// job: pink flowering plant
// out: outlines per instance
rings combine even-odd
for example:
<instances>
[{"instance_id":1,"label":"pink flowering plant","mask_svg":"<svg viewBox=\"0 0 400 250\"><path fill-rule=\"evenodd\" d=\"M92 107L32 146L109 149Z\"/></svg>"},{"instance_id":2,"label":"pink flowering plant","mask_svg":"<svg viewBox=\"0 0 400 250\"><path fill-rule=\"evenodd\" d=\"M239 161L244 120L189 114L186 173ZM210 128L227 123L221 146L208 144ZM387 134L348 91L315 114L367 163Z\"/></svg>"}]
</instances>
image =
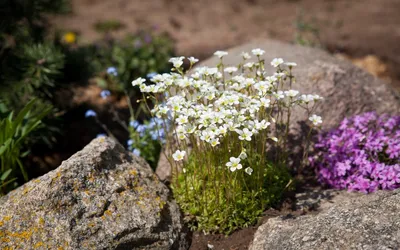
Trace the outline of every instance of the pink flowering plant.
<instances>
[{"instance_id":1,"label":"pink flowering plant","mask_svg":"<svg viewBox=\"0 0 400 250\"><path fill-rule=\"evenodd\" d=\"M367 193L373 192L379 189L383 189L392 190L400 187L400 116L378 115L374 112L371 112L344 119L341 123L339 127L330 131L319 135L318 141L315 146L316 152L315 156L310 158L311 165L315 168L320 182L334 188L345 189Z\"/></svg>"},{"instance_id":2,"label":"pink flowering plant","mask_svg":"<svg viewBox=\"0 0 400 250\"><path fill-rule=\"evenodd\" d=\"M169 128L164 128L166 143L166 154L172 167L172 187L174 195L193 227L206 232L218 232L229 233L236 229L254 224L265 209L279 201L284 191L290 187L291 179L287 167L287 146L290 119L294 107L299 106L307 110L309 115L308 119L314 128L322 122L322 118L312 113L316 104L322 98L317 95L302 95L291 86L295 84L295 78L291 70L297 65L277 57L270 63L277 71L272 75L267 75L265 61L261 58L265 51L255 48L251 53L242 53L243 61L238 65L225 65L222 60L228 53L224 51L218 51L213 54L219 58L219 63L214 67L203 67L191 68L198 60L192 57L176 57L169 59L173 66L171 73L155 75L151 80L154 84L147 84L144 78L138 78L132 82L133 86L138 86L143 94L143 103L148 99L154 100L155 105L150 112L156 117L165 121L157 124L160 128L169 124ZM269 158L266 152L271 147L278 147L277 157ZM190 66L187 72L182 67L184 60L188 60Z\"/></svg>"}]
</instances>

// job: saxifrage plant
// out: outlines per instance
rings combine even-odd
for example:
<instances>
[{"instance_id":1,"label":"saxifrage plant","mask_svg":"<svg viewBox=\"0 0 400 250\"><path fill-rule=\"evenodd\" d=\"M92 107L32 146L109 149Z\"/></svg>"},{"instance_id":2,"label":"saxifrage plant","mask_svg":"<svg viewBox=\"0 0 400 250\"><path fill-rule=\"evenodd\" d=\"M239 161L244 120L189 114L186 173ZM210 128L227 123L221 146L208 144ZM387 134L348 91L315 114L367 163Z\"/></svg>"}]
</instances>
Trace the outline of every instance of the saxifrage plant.
<instances>
[{"instance_id":1,"label":"saxifrage plant","mask_svg":"<svg viewBox=\"0 0 400 250\"><path fill-rule=\"evenodd\" d=\"M146 79L138 78L131 83L138 86L143 94L142 102L154 100L155 105L151 112L154 116L164 120L157 125L166 131L167 155L172 167L172 186L175 197L183 210L189 216L192 227L208 232L218 232L229 233L236 229L254 224L265 209L279 202L284 191L291 187L291 178L287 166L289 124L293 107L300 106L306 109L313 126L317 126L322 122L322 118L312 113L316 103L322 98L317 95L300 95L299 91L292 89L295 80L292 70L296 63L286 63L280 58L274 59L270 64L276 68L276 73L269 77L265 70L265 61L261 58L265 51L256 48L252 52L257 60L253 62L247 62L251 57L249 53L243 53L243 62L236 66L225 66L222 59L229 53L220 50L214 54L221 59L215 68L199 67L191 71L192 67L198 60L192 57L186 58L190 63L190 70L185 72L182 67L185 57L176 57L169 60L173 64L172 73L154 75L151 80L154 84L146 84ZM277 147L277 157L268 157L266 150L272 147Z\"/></svg>"}]
</instances>

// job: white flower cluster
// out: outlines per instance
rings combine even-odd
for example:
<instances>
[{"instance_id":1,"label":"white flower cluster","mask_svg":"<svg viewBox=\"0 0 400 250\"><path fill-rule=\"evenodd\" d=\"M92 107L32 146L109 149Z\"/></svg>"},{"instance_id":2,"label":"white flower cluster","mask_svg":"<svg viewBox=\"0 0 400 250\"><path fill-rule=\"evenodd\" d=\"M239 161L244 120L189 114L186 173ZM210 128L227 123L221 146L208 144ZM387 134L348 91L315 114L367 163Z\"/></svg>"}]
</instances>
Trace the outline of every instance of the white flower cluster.
<instances>
[{"instance_id":1,"label":"white flower cluster","mask_svg":"<svg viewBox=\"0 0 400 250\"><path fill-rule=\"evenodd\" d=\"M243 143L250 142L260 133L267 132L274 121L272 111L278 104L288 108L297 105L306 106L321 99L319 95L300 95L299 91L292 89L286 89L282 88L284 82L288 81L291 75L291 68L297 65L293 63L285 63L283 59L279 58L272 60L271 65L278 69L274 75L267 75L259 57L263 55L264 51L260 49L255 49L251 51L259 60L255 62L246 62L238 66L220 67L198 67L189 75L175 73L155 75L151 80L154 84L146 85L145 79L139 78L131 83L135 86L139 86L141 92L151 94L166 93L168 97L160 104L155 106L152 111L157 117L170 120L174 126L174 132L177 138L184 142L190 137L213 148L221 144L226 136L230 137L236 137L239 142ZM240 160L244 158L243 152L240 157L232 156L226 165L232 171L243 169ZM174 67L174 72L183 72L182 68L184 57L177 57L169 59ZM178 150L173 157L176 161L182 161L186 152ZM315 126L323 121L315 115L309 118ZM213 54L221 59L229 53L222 51L218 51ZM244 61L251 58L250 53L241 53ZM188 59L192 65L199 60L191 57ZM250 175L253 170L246 167L245 172ZM274 141L278 141L277 137L269 136Z\"/></svg>"}]
</instances>

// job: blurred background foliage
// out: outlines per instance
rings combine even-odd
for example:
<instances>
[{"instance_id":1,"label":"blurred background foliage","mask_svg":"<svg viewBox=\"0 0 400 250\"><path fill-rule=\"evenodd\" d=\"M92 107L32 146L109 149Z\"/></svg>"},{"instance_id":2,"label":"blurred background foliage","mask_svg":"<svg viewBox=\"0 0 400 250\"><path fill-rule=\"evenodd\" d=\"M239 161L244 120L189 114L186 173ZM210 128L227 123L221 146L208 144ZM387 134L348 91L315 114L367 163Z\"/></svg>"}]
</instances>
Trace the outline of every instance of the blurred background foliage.
<instances>
[{"instance_id":1,"label":"blurred background foliage","mask_svg":"<svg viewBox=\"0 0 400 250\"><path fill-rule=\"evenodd\" d=\"M72 84L88 85L93 80L100 87L108 90L117 95L127 94L133 101L138 93L131 86L131 81L140 76L145 77L150 73L162 73L169 70L168 60L173 54L173 42L167 35L154 33L151 29L129 35L120 40L114 39L110 34L114 29L124 27L116 23L107 21L98 23L94 29L103 34L105 38L92 44L80 44L79 35L72 31L51 30L45 15L52 14L66 14L71 10L69 0L0 0L0 162L0 186L2 194L30 179L25 168L24 162L32 148L40 148L46 150L50 150L62 140L66 141L64 133L68 128L69 119L68 112L72 112L67 105L59 105L57 94L59 90L72 88ZM131 118L127 117L127 124Z\"/></svg>"}]
</instances>

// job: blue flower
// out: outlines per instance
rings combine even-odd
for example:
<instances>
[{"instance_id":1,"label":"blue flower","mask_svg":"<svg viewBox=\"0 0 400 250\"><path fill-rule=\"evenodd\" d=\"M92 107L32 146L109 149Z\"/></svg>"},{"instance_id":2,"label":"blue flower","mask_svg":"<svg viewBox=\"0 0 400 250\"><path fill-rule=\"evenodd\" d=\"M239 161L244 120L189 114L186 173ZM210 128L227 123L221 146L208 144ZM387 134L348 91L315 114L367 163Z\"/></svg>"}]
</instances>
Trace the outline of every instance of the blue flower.
<instances>
[{"instance_id":1,"label":"blue flower","mask_svg":"<svg viewBox=\"0 0 400 250\"><path fill-rule=\"evenodd\" d=\"M164 124L164 120L160 118L156 117L150 119L151 122L155 122L158 126L160 126Z\"/></svg>"},{"instance_id":2,"label":"blue flower","mask_svg":"<svg viewBox=\"0 0 400 250\"><path fill-rule=\"evenodd\" d=\"M152 140L157 140L159 136L157 131L151 131L150 133Z\"/></svg>"},{"instance_id":3,"label":"blue flower","mask_svg":"<svg viewBox=\"0 0 400 250\"><path fill-rule=\"evenodd\" d=\"M129 146L133 146L132 145L134 142L134 140L130 139L127 141L127 145Z\"/></svg>"},{"instance_id":4,"label":"blue flower","mask_svg":"<svg viewBox=\"0 0 400 250\"><path fill-rule=\"evenodd\" d=\"M152 73L148 73L146 76L147 78L151 79L158 74L156 73L158 72L150 72Z\"/></svg>"},{"instance_id":5,"label":"blue flower","mask_svg":"<svg viewBox=\"0 0 400 250\"><path fill-rule=\"evenodd\" d=\"M103 133L99 134L95 137L97 138L106 137L107 135Z\"/></svg>"},{"instance_id":6,"label":"blue flower","mask_svg":"<svg viewBox=\"0 0 400 250\"><path fill-rule=\"evenodd\" d=\"M148 128L148 129L152 130L156 125L157 124L153 121L150 121L147 126Z\"/></svg>"},{"instance_id":7,"label":"blue flower","mask_svg":"<svg viewBox=\"0 0 400 250\"><path fill-rule=\"evenodd\" d=\"M110 92L109 90L103 90L102 92L101 90L100 96L104 99L105 99L112 94Z\"/></svg>"},{"instance_id":8,"label":"blue flower","mask_svg":"<svg viewBox=\"0 0 400 250\"><path fill-rule=\"evenodd\" d=\"M139 126L139 122L135 120L131 120L129 124L130 127L137 128Z\"/></svg>"},{"instance_id":9,"label":"blue flower","mask_svg":"<svg viewBox=\"0 0 400 250\"><path fill-rule=\"evenodd\" d=\"M89 117L93 117L97 116L96 112L90 109L91 110L87 110L85 114L86 119L87 118Z\"/></svg>"},{"instance_id":10,"label":"blue flower","mask_svg":"<svg viewBox=\"0 0 400 250\"><path fill-rule=\"evenodd\" d=\"M140 152L141 154L140 150L135 148L136 149L133 149L132 153L138 156L140 156Z\"/></svg>"},{"instance_id":11,"label":"blue flower","mask_svg":"<svg viewBox=\"0 0 400 250\"><path fill-rule=\"evenodd\" d=\"M107 74L117 76L118 74L117 69L114 67L108 67L107 70Z\"/></svg>"},{"instance_id":12,"label":"blue flower","mask_svg":"<svg viewBox=\"0 0 400 250\"><path fill-rule=\"evenodd\" d=\"M145 125L138 125L136 129L137 132L140 133L144 132L147 128Z\"/></svg>"}]
</instances>

